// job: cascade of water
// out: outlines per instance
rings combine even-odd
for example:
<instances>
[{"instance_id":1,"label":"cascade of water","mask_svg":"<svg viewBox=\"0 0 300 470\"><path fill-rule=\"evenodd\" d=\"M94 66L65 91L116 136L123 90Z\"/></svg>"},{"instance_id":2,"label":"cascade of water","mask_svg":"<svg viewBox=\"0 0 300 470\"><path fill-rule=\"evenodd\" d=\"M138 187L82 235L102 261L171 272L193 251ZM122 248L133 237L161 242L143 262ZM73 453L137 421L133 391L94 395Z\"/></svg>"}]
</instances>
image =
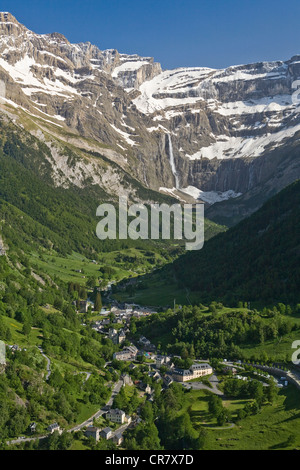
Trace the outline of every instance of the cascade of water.
<instances>
[{"instance_id":1,"label":"cascade of water","mask_svg":"<svg viewBox=\"0 0 300 470\"><path fill-rule=\"evenodd\" d=\"M175 188L178 189L179 189L179 180L178 175L176 169L173 152L173 148L170 134L168 134L169 152L170 164L175 180Z\"/></svg>"}]
</instances>

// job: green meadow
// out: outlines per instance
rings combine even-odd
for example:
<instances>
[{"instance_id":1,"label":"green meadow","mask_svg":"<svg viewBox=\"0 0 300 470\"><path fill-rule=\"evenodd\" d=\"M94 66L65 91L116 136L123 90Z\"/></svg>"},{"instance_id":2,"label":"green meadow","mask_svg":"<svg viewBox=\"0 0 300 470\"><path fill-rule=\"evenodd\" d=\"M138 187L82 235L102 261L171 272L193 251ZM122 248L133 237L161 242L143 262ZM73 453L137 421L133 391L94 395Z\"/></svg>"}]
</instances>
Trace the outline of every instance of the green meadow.
<instances>
[{"instance_id":1,"label":"green meadow","mask_svg":"<svg viewBox=\"0 0 300 470\"><path fill-rule=\"evenodd\" d=\"M232 427L228 424L219 429L215 420L211 418L208 409L208 397L210 392L191 390L185 394L185 403L179 413L189 413L193 426L196 430L203 426L207 432L204 450L258 450L293 449L300 448L300 415L299 411L300 391L291 385L280 391L274 405L264 405L259 413L248 417L238 422ZM224 399L222 404L231 411L233 420L236 416L237 411L245 406L248 400L234 399L232 400Z\"/></svg>"}]
</instances>

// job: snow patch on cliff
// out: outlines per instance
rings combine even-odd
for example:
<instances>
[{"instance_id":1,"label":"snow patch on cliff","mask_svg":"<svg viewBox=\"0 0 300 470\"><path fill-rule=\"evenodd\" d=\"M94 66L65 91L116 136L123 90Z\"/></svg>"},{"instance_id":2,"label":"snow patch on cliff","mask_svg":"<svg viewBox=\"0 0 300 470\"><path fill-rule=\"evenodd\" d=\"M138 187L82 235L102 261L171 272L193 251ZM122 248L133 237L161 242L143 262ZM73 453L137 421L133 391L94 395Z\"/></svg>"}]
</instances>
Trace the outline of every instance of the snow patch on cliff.
<instances>
[{"instance_id":1,"label":"snow patch on cliff","mask_svg":"<svg viewBox=\"0 0 300 470\"><path fill-rule=\"evenodd\" d=\"M182 190L181 191L186 193L193 197L193 198L197 200L201 200L211 205L231 198L235 198L240 196L243 194L241 193L237 193L232 190L224 191L226 192L214 191L210 191L206 192L199 189L193 186L189 186L185 188L180 189Z\"/></svg>"},{"instance_id":2,"label":"snow patch on cliff","mask_svg":"<svg viewBox=\"0 0 300 470\"><path fill-rule=\"evenodd\" d=\"M300 131L300 124L289 128L285 128L277 132L272 133L268 133L262 136L238 137L219 136L218 139L223 138L207 147L203 147L198 151L192 155L186 154L189 159L194 160L203 158L214 159L214 158L221 159L232 158L257 157L261 155L266 151L268 147L278 147L283 144L286 139L294 136L298 132Z\"/></svg>"}]
</instances>

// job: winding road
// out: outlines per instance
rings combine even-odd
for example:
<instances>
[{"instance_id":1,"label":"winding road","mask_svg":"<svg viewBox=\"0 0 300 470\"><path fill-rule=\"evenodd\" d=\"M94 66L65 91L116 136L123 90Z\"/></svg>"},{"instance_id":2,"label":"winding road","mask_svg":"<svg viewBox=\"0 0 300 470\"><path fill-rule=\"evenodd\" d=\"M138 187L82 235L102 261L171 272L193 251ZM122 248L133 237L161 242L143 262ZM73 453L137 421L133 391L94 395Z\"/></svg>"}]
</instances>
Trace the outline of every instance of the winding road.
<instances>
[{"instance_id":1,"label":"winding road","mask_svg":"<svg viewBox=\"0 0 300 470\"><path fill-rule=\"evenodd\" d=\"M80 424L66 431L69 432L75 432L80 430L88 426L93 425L93 420L98 418L103 415L106 411L106 407L112 406L114 399L119 392L123 383L120 379L114 386L112 390L112 394L109 400L103 408L98 411L92 416L87 420ZM18 443L45 439L48 435L38 436L30 438L20 437L11 441L7 441L7 445L20 444ZM113 436L118 433L123 431L129 426L128 422L113 432Z\"/></svg>"},{"instance_id":2,"label":"winding road","mask_svg":"<svg viewBox=\"0 0 300 470\"><path fill-rule=\"evenodd\" d=\"M223 392L218 389L219 380L215 374L214 374L208 379L211 384L212 388L206 385L201 382L186 382L192 389L197 390L207 390L215 394L220 396L224 396Z\"/></svg>"},{"instance_id":3,"label":"winding road","mask_svg":"<svg viewBox=\"0 0 300 470\"><path fill-rule=\"evenodd\" d=\"M46 359L47 363L47 370L46 381L48 381L51 374L51 363L50 359L46 356L41 346L38 346L39 351L40 351L42 356Z\"/></svg>"},{"instance_id":4,"label":"winding road","mask_svg":"<svg viewBox=\"0 0 300 470\"><path fill-rule=\"evenodd\" d=\"M122 386L123 383L120 379L114 386L112 392L112 394L109 400L106 404L104 408L103 408L98 411L92 416L89 419L78 425L67 431L69 432L73 432L78 431L87 426L93 425L93 420L98 418L103 415L106 411L106 407L111 407L113 403L114 399L119 392Z\"/></svg>"}]
</instances>

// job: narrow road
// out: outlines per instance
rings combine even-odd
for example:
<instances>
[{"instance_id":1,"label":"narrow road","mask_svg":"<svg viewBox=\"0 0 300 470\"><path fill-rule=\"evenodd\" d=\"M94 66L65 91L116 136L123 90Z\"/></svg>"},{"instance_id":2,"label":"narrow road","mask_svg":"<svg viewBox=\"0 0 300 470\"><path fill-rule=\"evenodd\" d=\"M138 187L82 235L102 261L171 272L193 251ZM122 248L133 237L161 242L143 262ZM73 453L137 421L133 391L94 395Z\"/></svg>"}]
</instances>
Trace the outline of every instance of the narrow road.
<instances>
[{"instance_id":1,"label":"narrow road","mask_svg":"<svg viewBox=\"0 0 300 470\"><path fill-rule=\"evenodd\" d=\"M49 436L40 436L42 437L28 438L21 438L21 437L14 440L8 441L5 443L8 445L18 444L22 442L26 442L38 440L42 440Z\"/></svg>"},{"instance_id":2,"label":"narrow road","mask_svg":"<svg viewBox=\"0 0 300 470\"><path fill-rule=\"evenodd\" d=\"M270 366L262 366L255 364L246 364L259 369L267 371L271 374L276 374L274 375L282 376L286 378L288 382L293 383L299 390L300 388L300 372L295 370L290 371L292 370L285 371L285 370Z\"/></svg>"},{"instance_id":3,"label":"narrow road","mask_svg":"<svg viewBox=\"0 0 300 470\"><path fill-rule=\"evenodd\" d=\"M212 386L213 387L210 387L206 385L201 382L186 382L192 389L197 390L207 390L217 395L222 396L223 396L223 392L218 389L219 380L215 374L214 374L208 379Z\"/></svg>"},{"instance_id":4,"label":"narrow road","mask_svg":"<svg viewBox=\"0 0 300 470\"><path fill-rule=\"evenodd\" d=\"M46 359L47 363L47 370L46 381L48 381L51 374L51 360L45 354L41 346L38 346L38 348L42 356ZM87 382L91 375L91 373L90 372L82 371L81 370L80 374L86 374L86 378L84 382L84 383Z\"/></svg>"},{"instance_id":5,"label":"narrow road","mask_svg":"<svg viewBox=\"0 0 300 470\"><path fill-rule=\"evenodd\" d=\"M106 411L105 409L101 409L98 411L92 416L89 419L78 425L67 431L70 432L78 431L87 426L89 426L93 424L93 420L98 418L103 415ZM106 402L106 406L112 406L114 399L119 392L122 386L122 381L120 380L115 384L113 388L111 397L107 403Z\"/></svg>"}]
</instances>

